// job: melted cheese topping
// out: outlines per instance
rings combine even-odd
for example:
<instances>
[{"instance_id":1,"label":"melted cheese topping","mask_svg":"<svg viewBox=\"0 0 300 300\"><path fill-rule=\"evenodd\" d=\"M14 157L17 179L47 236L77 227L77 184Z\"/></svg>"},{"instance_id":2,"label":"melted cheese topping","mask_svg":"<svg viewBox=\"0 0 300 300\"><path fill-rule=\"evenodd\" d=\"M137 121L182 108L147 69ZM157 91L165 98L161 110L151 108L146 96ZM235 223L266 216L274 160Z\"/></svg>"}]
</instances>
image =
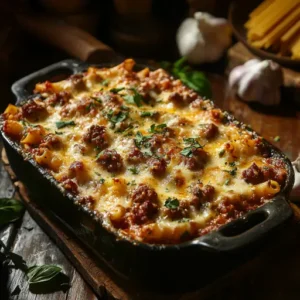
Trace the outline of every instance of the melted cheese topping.
<instances>
[{"instance_id":1,"label":"melted cheese topping","mask_svg":"<svg viewBox=\"0 0 300 300\"><path fill-rule=\"evenodd\" d=\"M231 119L207 100L203 100L179 81L172 78L161 69L151 72L145 69L137 73L132 70L134 63L131 59L111 69L89 68L86 73L55 83L48 82L37 84L35 92L39 95L21 109L11 106L5 111L3 130L7 135L20 141L25 153L31 155L40 165L44 166L63 188L74 195L79 203L98 213L106 227L118 231L119 235L150 243L178 243L206 233L262 204L279 192L286 171L283 164L274 171L273 162L264 158L260 151L263 139ZM23 126L18 131L16 123Z\"/></svg>"}]
</instances>

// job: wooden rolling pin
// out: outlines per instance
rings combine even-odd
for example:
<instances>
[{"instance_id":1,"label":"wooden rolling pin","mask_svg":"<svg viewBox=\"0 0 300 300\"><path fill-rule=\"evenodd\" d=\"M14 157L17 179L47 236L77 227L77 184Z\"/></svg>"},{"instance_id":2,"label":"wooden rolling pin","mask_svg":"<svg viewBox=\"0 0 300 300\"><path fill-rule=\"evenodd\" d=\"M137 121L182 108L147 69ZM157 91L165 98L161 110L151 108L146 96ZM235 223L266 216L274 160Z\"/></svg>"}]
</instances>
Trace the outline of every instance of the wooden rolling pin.
<instances>
[{"instance_id":1,"label":"wooden rolling pin","mask_svg":"<svg viewBox=\"0 0 300 300\"><path fill-rule=\"evenodd\" d=\"M66 52L70 55L83 61L96 63L100 62L113 60L117 56L114 50L94 37L90 34L79 28L70 25L61 20L46 16L41 16L35 17L21 14L16 15L18 21L26 31L34 35L45 42L50 44Z\"/></svg>"}]
</instances>

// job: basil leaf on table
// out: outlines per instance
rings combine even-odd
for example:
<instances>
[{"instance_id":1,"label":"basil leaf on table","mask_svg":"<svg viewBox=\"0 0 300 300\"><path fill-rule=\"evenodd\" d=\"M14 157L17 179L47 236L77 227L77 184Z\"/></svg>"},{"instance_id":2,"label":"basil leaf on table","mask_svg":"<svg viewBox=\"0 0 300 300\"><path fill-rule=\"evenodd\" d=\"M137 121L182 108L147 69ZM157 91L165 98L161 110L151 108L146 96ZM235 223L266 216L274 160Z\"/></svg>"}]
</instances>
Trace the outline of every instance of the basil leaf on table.
<instances>
[{"instance_id":1,"label":"basil leaf on table","mask_svg":"<svg viewBox=\"0 0 300 300\"><path fill-rule=\"evenodd\" d=\"M24 210L24 206L22 202L18 200L15 199L11 199L4 198L0 199L0 226L1 226L10 222L13 222L19 219L22 215Z\"/></svg>"},{"instance_id":2,"label":"basil leaf on table","mask_svg":"<svg viewBox=\"0 0 300 300\"><path fill-rule=\"evenodd\" d=\"M161 62L161 66L168 71L173 75L181 80L185 85L194 90L198 93L203 97L210 99L212 96L211 86L210 83L203 72L194 69L189 66L185 57L182 58L173 63L165 62Z\"/></svg>"},{"instance_id":3,"label":"basil leaf on table","mask_svg":"<svg viewBox=\"0 0 300 300\"><path fill-rule=\"evenodd\" d=\"M58 275L62 270L62 268L58 266L54 265L43 265L39 266L33 266L27 269L28 284L36 284L49 281Z\"/></svg>"}]
</instances>

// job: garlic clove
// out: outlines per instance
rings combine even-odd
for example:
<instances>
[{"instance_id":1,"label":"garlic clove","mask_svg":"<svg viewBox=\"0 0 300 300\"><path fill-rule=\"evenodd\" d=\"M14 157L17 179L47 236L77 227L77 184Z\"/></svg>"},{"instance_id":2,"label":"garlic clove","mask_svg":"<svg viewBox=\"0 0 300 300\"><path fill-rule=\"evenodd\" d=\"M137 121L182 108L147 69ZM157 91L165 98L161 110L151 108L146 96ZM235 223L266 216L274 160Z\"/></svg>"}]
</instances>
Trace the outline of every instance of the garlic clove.
<instances>
[{"instance_id":1,"label":"garlic clove","mask_svg":"<svg viewBox=\"0 0 300 300\"><path fill-rule=\"evenodd\" d=\"M181 56L185 56L190 63L197 64L205 62L212 62L218 60L223 54L225 50L231 43L231 31L227 20L222 18L217 18L205 12L196 12L193 18L188 18L184 20L178 29L176 38L179 51Z\"/></svg>"},{"instance_id":2,"label":"garlic clove","mask_svg":"<svg viewBox=\"0 0 300 300\"><path fill-rule=\"evenodd\" d=\"M240 66L234 68L231 72L229 76L228 85L231 92L236 94L243 100L249 102L259 102L267 106L274 105L278 105L280 102L280 89L279 89L283 82L283 78L282 71L279 65L272 61L268 60L261 61L257 59L253 59Z\"/></svg>"}]
</instances>

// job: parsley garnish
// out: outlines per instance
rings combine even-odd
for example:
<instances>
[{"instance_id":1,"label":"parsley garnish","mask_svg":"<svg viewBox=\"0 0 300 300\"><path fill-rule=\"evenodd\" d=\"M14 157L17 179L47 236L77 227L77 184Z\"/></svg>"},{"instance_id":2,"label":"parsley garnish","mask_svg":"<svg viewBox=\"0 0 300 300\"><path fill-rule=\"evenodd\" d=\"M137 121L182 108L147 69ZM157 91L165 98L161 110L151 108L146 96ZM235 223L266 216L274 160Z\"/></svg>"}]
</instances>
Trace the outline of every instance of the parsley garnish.
<instances>
[{"instance_id":1,"label":"parsley garnish","mask_svg":"<svg viewBox=\"0 0 300 300\"><path fill-rule=\"evenodd\" d=\"M150 151L152 150L148 148L143 150L142 149L142 153L147 156L153 156L154 155L152 151Z\"/></svg>"},{"instance_id":2,"label":"parsley garnish","mask_svg":"<svg viewBox=\"0 0 300 300\"><path fill-rule=\"evenodd\" d=\"M118 88L114 88L110 90L110 92L116 94L125 89L124 87L120 87Z\"/></svg>"},{"instance_id":3,"label":"parsley garnish","mask_svg":"<svg viewBox=\"0 0 300 300\"><path fill-rule=\"evenodd\" d=\"M225 150L224 149L219 152L219 157L223 157L224 153L225 155Z\"/></svg>"},{"instance_id":4,"label":"parsley garnish","mask_svg":"<svg viewBox=\"0 0 300 300\"><path fill-rule=\"evenodd\" d=\"M59 129L63 128L67 126L75 126L75 122L73 121L59 121L57 122L56 123L56 127Z\"/></svg>"},{"instance_id":5,"label":"parsley garnish","mask_svg":"<svg viewBox=\"0 0 300 300\"><path fill-rule=\"evenodd\" d=\"M101 104L102 104L102 101L100 97L91 97L93 100Z\"/></svg>"},{"instance_id":6,"label":"parsley garnish","mask_svg":"<svg viewBox=\"0 0 300 300\"><path fill-rule=\"evenodd\" d=\"M204 147L202 146L201 146L195 138L184 138L184 143L188 144L189 146L184 148L180 153L181 153L181 155L188 157L192 157L193 155L193 151L196 149Z\"/></svg>"},{"instance_id":7,"label":"parsley garnish","mask_svg":"<svg viewBox=\"0 0 300 300\"><path fill-rule=\"evenodd\" d=\"M230 181L230 179L226 179L225 183L223 184L228 185L229 185Z\"/></svg>"},{"instance_id":8,"label":"parsley garnish","mask_svg":"<svg viewBox=\"0 0 300 300\"><path fill-rule=\"evenodd\" d=\"M183 219L179 219L178 222L179 223L189 222L190 219L188 218L181 218Z\"/></svg>"},{"instance_id":9,"label":"parsley garnish","mask_svg":"<svg viewBox=\"0 0 300 300\"><path fill-rule=\"evenodd\" d=\"M139 94L135 88L132 88L129 90L133 91L133 94L128 94L123 96L124 100L128 103L131 104L135 104L139 107L143 105L142 104L143 99L141 95Z\"/></svg>"},{"instance_id":10,"label":"parsley garnish","mask_svg":"<svg viewBox=\"0 0 300 300\"><path fill-rule=\"evenodd\" d=\"M157 112L144 111L140 113L140 116L143 117L153 117L156 113Z\"/></svg>"},{"instance_id":11,"label":"parsley garnish","mask_svg":"<svg viewBox=\"0 0 300 300\"><path fill-rule=\"evenodd\" d=\"M237 170L236 166L234 169L230 170L223 170L223 171L228 173L232 176L235 176L237 171Z\"/></svg>"},{"instance_id":12,"label":"parsley garnish","mask_svg":"<svg viewBox=\"0 0 300 300\"><path fill-rule=\"evenodd\" d=\"M110 121L115 124L123 121L128 117L128 112L121 111L116 114L115 115L111 109L107 114L107 116L109 120Z\"/></svg>"},{"instance_id":13,"label":"parsley garnish","mask_svg":"<svg viewBox=\"0 0 300 300\"><path fill-rule=\"evenodd\" d=\"M164 130L163 129L167 127L167 125L163 123L163 124L156 125L154 124L151 125L149 130L148 131L148 132L153 133L160 133Z\"/></svg>"},{"instance_id":14,"label":"parsley garnish","mask_svg":"<svg viewBox=\"0 0 300 300\"><path fill-rule=\"evenodd\" d=\"M104 80L100 83L104 86L108 86L109 82L109 81L107 78L106 80Z\"/></svg>"},{"instance_id":15,"label":"parsley garnish","mask_svg":"<svg viewBox=\"0 0 300 300\"><path fill-rule=\"evenodd\" d=\"M99 181L101 184L104 184L105 180L104 178L100 178Z\"/></svg>"},{"instance_id":16,"label":"parsley garnish","mask_svg":"<svg viewBox=\"0 0 300 300\"><path fill-rule=\"evenodd\" d=\"M55 134L59 135L63 135L64 133L65 132L61 132L55 131Z\"/></svg>"},{"instance_id":17,"label":"parsley garnish","mask_svg":"<svg viewBox=\"0 0 300 300\"><path fill-rule=\"evenodd\" d=\"M233 162L231 162L228 164L232 167L236 166L236 164L233 160Z\"/></svg>"},{"instance_id":18,"label":"parsley garnish","mask_svg":"<svg viewBox=\"0 0 300 300\"><path fill-rule=\"evenodd\" d=\"M140 133L142 132L137 132L136 136L134 140L135 144L138 148L142 148L140 147L144 146L148 147L149 145L145 143L152 137L148 136L144 136Z\"/></svg>"},{"instance_id":19,"label":"parsley garnish","mask_svg":"<svg viewBox=\"0 0 300 300\"><path fill-rule=\"evenodd\" d=\"M136 167L133 167L129 168L129 171L133 174L135 175L139 173L139 171Z\"/></svg>"},{"instance_id":20,"label":"parsley garnish","mask_svg":"<svg viewBox=\"0 0 300 300\"><path fill-rule=\"evenodd\" d=\"M179 204L179 200L176 198L171 198L169 197L165 202L164 206L170 209L174 209L178 208Z\"/></svg>"}]
</instances>

